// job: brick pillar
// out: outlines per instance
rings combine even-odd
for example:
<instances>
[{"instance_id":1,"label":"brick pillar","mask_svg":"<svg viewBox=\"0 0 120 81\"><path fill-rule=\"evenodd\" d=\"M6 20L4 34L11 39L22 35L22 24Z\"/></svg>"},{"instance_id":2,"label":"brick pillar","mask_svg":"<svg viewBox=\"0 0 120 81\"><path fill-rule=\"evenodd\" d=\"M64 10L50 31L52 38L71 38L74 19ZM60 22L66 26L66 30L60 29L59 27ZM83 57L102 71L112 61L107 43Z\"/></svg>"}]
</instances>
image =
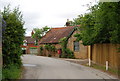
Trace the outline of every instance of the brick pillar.
<instances>
[{"instance_id":1,"label":"brick pillar","mask_svg":"<svg viewBox=\"0 0 120 81\"><path fill-rule=\"evenodd\" d=\"M28 46L26 46L26 54L30 54L30 47Z\"/></svg>"},{"instance_id":2,"label":"brick pillar","mask_svg":"<svg viewBox=\"0 0 120 81\"><path fill-rule=\"evenodd\" d=\"M37 46L37 47L38 54L36 55L40 55L40 46Z\"/></svg>"}]
</instances>

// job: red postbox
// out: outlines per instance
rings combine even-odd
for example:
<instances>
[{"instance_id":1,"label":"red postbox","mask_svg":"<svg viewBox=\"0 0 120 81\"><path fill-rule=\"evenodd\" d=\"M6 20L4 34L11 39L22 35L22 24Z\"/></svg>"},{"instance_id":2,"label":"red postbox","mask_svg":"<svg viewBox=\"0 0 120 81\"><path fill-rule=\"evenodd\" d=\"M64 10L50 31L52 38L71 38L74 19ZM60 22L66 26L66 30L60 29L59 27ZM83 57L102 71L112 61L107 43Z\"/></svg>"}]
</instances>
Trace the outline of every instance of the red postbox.
<instances>
[{"instance_id":1,"label":"red postbox","mask_svg":"<svg viewBox=\"0 0 120 81\"><path fill-rule=\"evenodd\" d=\"M60 53L61 55L61 49L60 49L57 51L59 55Z\"/></svg>"}]
</instances>

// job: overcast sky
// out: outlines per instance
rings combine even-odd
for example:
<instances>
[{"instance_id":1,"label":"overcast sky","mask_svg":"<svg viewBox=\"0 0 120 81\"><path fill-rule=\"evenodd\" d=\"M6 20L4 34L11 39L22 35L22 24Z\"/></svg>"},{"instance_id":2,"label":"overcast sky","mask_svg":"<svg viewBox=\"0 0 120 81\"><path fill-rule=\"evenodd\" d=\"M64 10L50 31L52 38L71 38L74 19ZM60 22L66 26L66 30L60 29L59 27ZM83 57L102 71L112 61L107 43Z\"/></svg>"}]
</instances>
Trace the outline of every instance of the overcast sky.
<instances>
[{"instance_id":1,"label":"overcast sky","mask_svg":"<svg viewBox=\"0 0 120 81\"><path fill-rule=\"evenodd\" d=\"M21 11L23 15L23 19L25 22L24 28L27 28L26 32L26 36L30 36L31 30L32 32L32 29L37 27L40 28L45 26L52 27L62 27L64 26L66 21L68 20L66 19L72 20L78 16L78 15L83 14L89 12L87 11L88 7L86 5L90 3L91 1L93 6L94 3L96 3L96 0L0 0L0 9L3 10L3 7L9 5L7 4L11 4L11 8L13 8L19 5L20 9L20 11Z\"/></svg>"}]
</instances>

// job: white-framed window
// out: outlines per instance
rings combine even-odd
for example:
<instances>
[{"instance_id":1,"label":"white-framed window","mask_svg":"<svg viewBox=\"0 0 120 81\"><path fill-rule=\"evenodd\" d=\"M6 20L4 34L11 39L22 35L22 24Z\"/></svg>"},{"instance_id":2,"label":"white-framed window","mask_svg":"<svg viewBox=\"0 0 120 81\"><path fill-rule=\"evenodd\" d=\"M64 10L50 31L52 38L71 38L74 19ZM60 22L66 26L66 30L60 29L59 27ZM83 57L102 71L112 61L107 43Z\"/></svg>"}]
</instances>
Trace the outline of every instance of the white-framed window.
<instances>
[{"instance_id":1,"label":"white-framed window","mask_svg":"<svg viewBox=\"0 0 120 81\"><path fill-rule=\"evenodd\" d=\"M79 41L74 41L74 51L79 51L80 49L79 45Z\"/></svg>"}]
</instances>

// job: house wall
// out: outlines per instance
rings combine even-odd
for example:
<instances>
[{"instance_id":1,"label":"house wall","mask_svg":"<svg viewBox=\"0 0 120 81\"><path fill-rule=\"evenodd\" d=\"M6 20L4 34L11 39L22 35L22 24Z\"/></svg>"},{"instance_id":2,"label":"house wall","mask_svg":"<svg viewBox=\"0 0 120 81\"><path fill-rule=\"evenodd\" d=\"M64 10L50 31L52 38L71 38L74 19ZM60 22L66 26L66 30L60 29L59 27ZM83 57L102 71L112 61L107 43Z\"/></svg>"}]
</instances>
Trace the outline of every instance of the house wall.
<instances>
[{"instance_id":1,"label":"house wall","mask_svg":"<svg viewBox=\"0 0 120 81\"><path fill-rule=\"evenodd\" d=\"M106 65L106 61L108 61L109 68L110 67L116 69L120 69L120 59L119 61L120 57L120 52L118 52L118 47L119 49L120 45L116 44L117 45L113 44L95 44L91 46L91 52L92 56L91 54L92 57L91 58L93 62L94 63L105 66Z\"/></svg>"},{"instance_id":2,"label":"house wall","mask_svg":"<svg viewBox=\"0 0 120 81\"><path fill-rule=\"evenodd\" d=\"M74 31L74 32L68 40L67 48L68 48L72 51L74 52L75 58L86 59L87 59L88 56L87 51L88 49L86 45L85 47L82 43L82 41L79 42L79 51L74 51L74 41L76 41L76 37L73 36L77 33L80 33L78 31Z\"/></svg>"}]
</instances>

